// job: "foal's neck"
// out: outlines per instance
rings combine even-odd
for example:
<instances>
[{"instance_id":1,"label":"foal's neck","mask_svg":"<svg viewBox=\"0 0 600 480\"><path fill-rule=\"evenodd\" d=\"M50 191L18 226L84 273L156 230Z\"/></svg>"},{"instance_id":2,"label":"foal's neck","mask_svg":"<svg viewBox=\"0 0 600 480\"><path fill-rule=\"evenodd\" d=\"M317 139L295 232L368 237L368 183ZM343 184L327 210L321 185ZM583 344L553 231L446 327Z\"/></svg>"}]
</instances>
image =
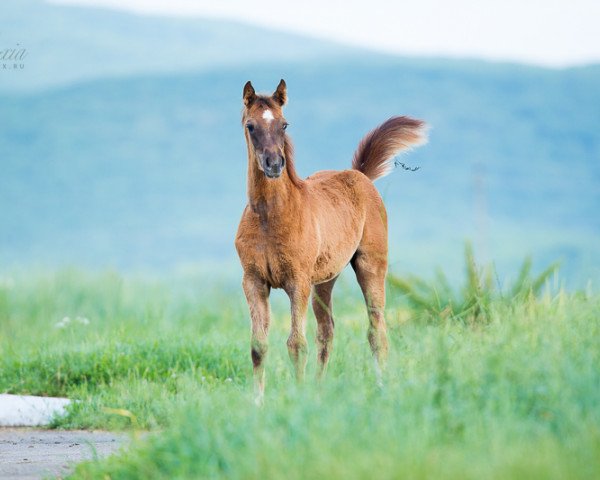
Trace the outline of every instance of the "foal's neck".
<instances>
[{"instance_id":1,"label":"foal's neck","mask_svg":"<svg viewBox=\"0 0 600 480\"><path fill-rule=\"evenodd\" d=\"M294 167L289 162L279 178L275 179L270 179L266 177L265 173L258 168L258 162L254 153L249 148L248 157L248 200L250 205L253 210L261 215L261 220L267 220L262 218L269 213L268 218L276 218L279 209L288 209L299 201L300 195L300 189L291 179L287 169Z\"/></svg>"}]
</instances>

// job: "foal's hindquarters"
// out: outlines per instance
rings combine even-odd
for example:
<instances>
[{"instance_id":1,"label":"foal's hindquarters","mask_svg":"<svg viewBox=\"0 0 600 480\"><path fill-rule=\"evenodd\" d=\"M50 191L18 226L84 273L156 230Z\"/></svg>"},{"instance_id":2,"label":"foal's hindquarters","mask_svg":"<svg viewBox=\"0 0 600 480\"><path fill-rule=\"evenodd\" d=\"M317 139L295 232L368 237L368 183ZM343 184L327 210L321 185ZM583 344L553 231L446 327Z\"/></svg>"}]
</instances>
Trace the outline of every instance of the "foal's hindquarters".
<instances>
[{"instance_id":1,"label":"foal's hindquarters","mask_svg":"<svg viewBox=\"0 0 600 480\"><path fill-rule=\"evenodd\" d=\"M385 296L385 281L388 264L388 247L387 214L382 199L374 186L369 179L368 184L372 191L370 201L366 204L367 218L359 247L351 260L351 264L355 272L367 306L369 324L368 331L368 340L374 357L378 385L382 384L382 371L387 357L388 347L384 314L386 297Z\"/></svg>"}]
</instances>

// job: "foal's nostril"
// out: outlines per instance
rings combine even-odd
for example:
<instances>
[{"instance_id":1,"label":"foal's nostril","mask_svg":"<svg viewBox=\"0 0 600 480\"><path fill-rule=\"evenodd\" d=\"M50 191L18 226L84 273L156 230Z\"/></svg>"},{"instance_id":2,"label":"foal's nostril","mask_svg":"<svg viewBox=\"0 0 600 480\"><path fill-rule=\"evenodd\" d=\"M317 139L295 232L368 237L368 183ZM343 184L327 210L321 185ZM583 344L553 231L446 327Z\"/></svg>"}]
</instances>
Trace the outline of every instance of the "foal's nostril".
<instances>
[{"instance_id":1,"label":"foal's nostril","mask_svg":"<svg viewBox=\"0 0 600 480\"><path fill-rule=\"evenodd\" d=\"M269 156L267 156L266 159L266 166L269 168L273 167L272 166L272 158Z\"/></svg>"}]
</instances>

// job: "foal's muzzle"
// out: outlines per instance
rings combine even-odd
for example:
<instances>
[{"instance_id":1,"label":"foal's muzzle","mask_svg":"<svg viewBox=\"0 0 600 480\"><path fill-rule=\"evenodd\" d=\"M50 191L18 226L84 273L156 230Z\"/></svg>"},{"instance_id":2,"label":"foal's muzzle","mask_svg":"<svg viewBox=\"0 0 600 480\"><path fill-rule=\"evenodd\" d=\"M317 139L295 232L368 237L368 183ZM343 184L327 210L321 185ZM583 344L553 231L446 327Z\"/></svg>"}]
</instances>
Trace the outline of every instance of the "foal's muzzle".
<instances>
[{"instance_id":1,"label":"foal's muzzle","mask_svg":"<svg viewBox=\"0 0 600 480\"><path fill-rule=\"evenodd\" d=\"M285 158L281 154L277 153L264 153L261 157L262 166L265 174L268 178L272 178L274 179L280 177L285 167Z\"/></svg>"}]
</instances>

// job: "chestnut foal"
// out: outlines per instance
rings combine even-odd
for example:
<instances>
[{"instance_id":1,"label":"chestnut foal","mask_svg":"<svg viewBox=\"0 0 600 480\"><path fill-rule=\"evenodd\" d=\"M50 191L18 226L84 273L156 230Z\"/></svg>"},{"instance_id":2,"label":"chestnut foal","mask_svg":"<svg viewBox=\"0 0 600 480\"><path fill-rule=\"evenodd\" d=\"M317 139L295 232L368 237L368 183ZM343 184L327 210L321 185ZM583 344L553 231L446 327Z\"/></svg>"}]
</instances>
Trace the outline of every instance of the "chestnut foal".
<instances>
[{"instance_id":1,"label":"chestnut foal","mask_svg":"<svg viewBox=\"0 0 600 480\"><path fill-rule=\"evenodd\" d=\"M269 296L271 288L283 288L291 301L291 330L287 344L297 379L303 380L307 358L307 343L305 335L305 319L312 288L312 305L318 324L316 340L319 378L324 374L333 338L332 290L338 275L349 262L353 266L367 305L369 322L368 340L376 362L378 381L388 348L384 316L387 261L387 219L384 204L372 181L393 170L393 157L402 150L425 142L424 122L407 117L392 117L363 138L354 154L352 169L341 171L320 171L304 180L299 178L294 167L292 142L286 134L287 123L281 111L287 100L286 83L282 80L271 96L257 94L249 81L243 88L244 109L242 117L248 153L248 203L244 210L235 241L236 248L244 271L243 288L249 307L251 319L251 357L253 362L256 402L261 403L264 393L264 365L270 321Z\"/></svg>"}]
</instances>

